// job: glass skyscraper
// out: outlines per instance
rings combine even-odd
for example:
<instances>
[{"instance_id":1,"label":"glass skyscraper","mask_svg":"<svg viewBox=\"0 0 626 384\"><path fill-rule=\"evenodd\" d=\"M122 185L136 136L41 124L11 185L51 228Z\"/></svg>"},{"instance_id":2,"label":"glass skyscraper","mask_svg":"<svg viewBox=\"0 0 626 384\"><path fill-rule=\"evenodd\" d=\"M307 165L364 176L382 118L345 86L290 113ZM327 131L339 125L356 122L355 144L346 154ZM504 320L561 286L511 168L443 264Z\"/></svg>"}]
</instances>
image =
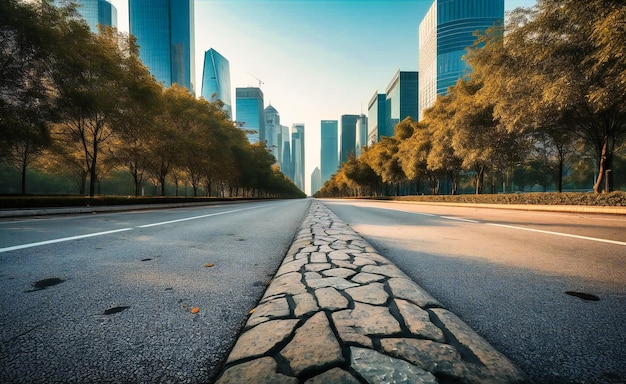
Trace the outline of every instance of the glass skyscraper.
<instances>
[{"instance_id":1,"label":"glass skyscraper","mask_svg":"<svg viewBox=\"0 0 626 384\"><path fill-rule=\"evenodd\" d=\"M247 137L250 143L265 142L265 127L264 104L264 96L260 88L250 87L246 88L236 88L236 117L238 125L243 129L247 131Z\"/></svg>"},{"instance_id":2,"label":"glass skyscraper","mask_svg":"<svg viewBox=\"0 0 626 384\"><path fill-rule=\"evenodd\" d=\"M375 92L368 105L368 145L374 144L380 141L381 134L388 137L386 130L386 105L385 107L386 98L386 94L380 94Z\"/></svg>"},{"instance_id":3,"label":"glass skyscraper","mask_svg":"<svg viewBox=\"0 0 626 384\"><path fill-rule=\"evenodd\" d=\"M321 140L320 155L321 177L321 182L322 184L331 179L331 176L337 172L339 166L338 147L338 120L321 120Z\"/></svg>"},{"instance_id":4,"label":"glass skyscraper","mask_svg":"<svg viewBox=\"0 0 626 384\"><path fill-rule=\"evenodd\" d=\"M212 48L205 52L204 61L202 81L201 94L206 100L211 101L215 99L223 102L223 108L230 118L232 118L232 110L231 89L229 61Z\"/></svg>"},{"instance_id":5,"label":"glass skyscraper","mask_svg":"<svg viewBox=\"0 0 626 384\"><path fill-rule=\"evenodd\" d=\"M356 126L359 115L341 115L341 135L340 139L341 145L341 155L340 159L342 165L347 161L350 154L356 154Z\"/></svg>"},{"instance_id":6,"label":"glass skyscraper","mask_svg":"<svg viewBox=\"0 0 626 384\"><path fill-rule=\"evenodd\" d=\"M103 0L57 0L53 3L57 5L65 5L70 3L74 3L78 5L77 11L85 20L89 26L92 32L96 33L99 31L98 26L99 24L105 26L117 27L117 9L110 2Z\"/></svg>"},{"instance_id":7,"label":"glass skyscraper","mask_svg":"<svg viewBox=\"0 0 626 384\"><path fill-rule=\"evenodd\" d=\"M265 140L267 148L277 160L280 165L282 159L282 144L281 139L282 127L280 123L280 114L271 104L268 107L264 109L265 129Z\"/></svg>"},{"instance_id":8,"label":"glass skyscraper","mask_svg":"<svg viewBox=\"0 0 626 384\"><path fill-rule=\"evenodd\" d=\"M449 87L455 85L458 79L467 74L470 68L462 58L466 53L466 48L471 46L476 38L473 34L476 30L483 31L492 26L503 24L504 16L504 0L435 0L419 25L419 72L420 76L419 89L419 120L423 117L424 110L430 107L434 104L437 95L445 95Z\"/></svg>"},{"instance_id":9,"label":"glass skyscraper","mask_svg":"<svg viewBox=\"0 0 626 384\"><path fill-rule=\"evenodd\" d=\"M416 120L418 119L418 72L398 71L394 76L386 91L385 112L386 121L385 130L381 131L379 126L379 136L393 136L395 131L395 126L407 117L411 117Z\"/></svg>"},{"instance_id":10,"label":"glass skyscraper","mask_svg":"<svg viewBox=\"0 0 626 384\"><path fill-rule=\"evenodd\" d=\"M129 21L130 33L136 37L140 50L140 58L157 80L167 87L175 83L185 87L193 94L195 94L194 23L194 6L193 0L129 0Z\"/></svg>"},{"instance_id":11,"label":"glass skyscraper","mask_svg":"<svg viewBox=\"0 0 626 384\"><path fill-rule=\"evenodd\" d=\"M356 155L357 157L361 155L363 147L367 147L368 146L367 142L368 138L368 119L366 115L362 114L357 118L356 129Z\"/></svg>"},{"instance_id":12,"label":"glass skyscraper","mask_svg":"<svg viewBox=\"0 0 626 384\"><path fill-rule=\"evenodd\" d=\"M292 149L293 171L293 183L304 192L305 186L305 141L304 134L305 124L292 124Z\"/></svg>"}]
</instances>

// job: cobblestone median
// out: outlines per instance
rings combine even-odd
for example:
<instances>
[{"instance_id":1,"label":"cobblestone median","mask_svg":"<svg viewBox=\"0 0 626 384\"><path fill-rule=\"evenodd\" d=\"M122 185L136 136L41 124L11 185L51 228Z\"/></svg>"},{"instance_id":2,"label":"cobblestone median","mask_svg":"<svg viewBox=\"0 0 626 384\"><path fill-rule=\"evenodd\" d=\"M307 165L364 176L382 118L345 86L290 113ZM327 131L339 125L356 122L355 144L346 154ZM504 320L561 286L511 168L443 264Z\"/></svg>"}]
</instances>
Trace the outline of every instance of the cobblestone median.
<instances>
[{"instance_id":1,"label":"cobblestone median","mask_svg":"<svg viewBox=\"0 0 626 384\"><path fill-rule=\"evenodd\" d=\"M320 202L314 201L295 241L260 302L253 312L229 356L225 367L217 383L525 383L526 376L507 359L380 254Z\"/></svg>"}]
</instances>

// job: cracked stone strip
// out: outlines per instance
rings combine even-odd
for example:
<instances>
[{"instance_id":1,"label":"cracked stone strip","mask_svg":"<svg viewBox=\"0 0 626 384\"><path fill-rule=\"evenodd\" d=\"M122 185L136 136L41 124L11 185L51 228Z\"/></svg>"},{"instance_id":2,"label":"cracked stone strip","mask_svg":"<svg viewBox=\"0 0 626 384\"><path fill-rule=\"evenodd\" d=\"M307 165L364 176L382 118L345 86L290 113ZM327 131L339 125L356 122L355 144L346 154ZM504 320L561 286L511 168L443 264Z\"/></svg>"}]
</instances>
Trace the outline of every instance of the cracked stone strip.
<instances>
[{"instance_id":1,"label":"cracked stone strip","mask_svg":"<svg viewBox=\"0 0 626 384\"><path fill-rule=\"evenodd\" d=\"M385 258L319 201L314 201L288 253L257 307L253 310L229 357L217 383L422 383L524 383L529 381L524 374L469 327Z\"/></svg>"}]
</instances>

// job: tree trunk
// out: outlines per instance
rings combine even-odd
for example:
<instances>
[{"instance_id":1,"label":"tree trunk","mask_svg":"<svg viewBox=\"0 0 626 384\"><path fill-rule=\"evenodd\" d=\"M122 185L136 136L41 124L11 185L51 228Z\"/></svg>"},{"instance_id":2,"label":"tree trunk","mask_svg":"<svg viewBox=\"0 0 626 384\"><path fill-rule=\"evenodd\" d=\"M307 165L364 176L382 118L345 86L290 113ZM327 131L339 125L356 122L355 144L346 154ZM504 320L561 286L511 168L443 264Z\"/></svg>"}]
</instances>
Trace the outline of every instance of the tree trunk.
<instances>
[{"instance_id":1,"label":"tree trunk","mask_svg":"<svg viewBox=\"0 0 626 384\"><path fill-rule=\"evenodd\" d=\"M593 188L594 193L611 192L610 191L603 191L603 183L606 171L610 169L611 165L611 157L608 153L608 137L604 137L603 143L600 155L599 164L598 176L595 184ZM613 188L609 181L609 189Z\"/></svg>"},{"instance_id":2,"label":"tree trunk","mask_svg":"<svg viewBox=\"0 0 626 384\"><path fill-rule=\"evenodd\" d=\"M21 195L25 195L26 193L26 176L28 161L28 145L27 143L22 154L21 171Z\"/></svg>"},{"instance_id":3,"label":"tree trunk","mask_svg":"<svg viewBox=\"0 0 626 384\"><path fill-rule=\"evenodd\" d=\"M477 174L476 179L476 193L477 195L482 194L483 190L484 174L485 170L483 166L481 166Z\"/></svg>"}]
</instances>

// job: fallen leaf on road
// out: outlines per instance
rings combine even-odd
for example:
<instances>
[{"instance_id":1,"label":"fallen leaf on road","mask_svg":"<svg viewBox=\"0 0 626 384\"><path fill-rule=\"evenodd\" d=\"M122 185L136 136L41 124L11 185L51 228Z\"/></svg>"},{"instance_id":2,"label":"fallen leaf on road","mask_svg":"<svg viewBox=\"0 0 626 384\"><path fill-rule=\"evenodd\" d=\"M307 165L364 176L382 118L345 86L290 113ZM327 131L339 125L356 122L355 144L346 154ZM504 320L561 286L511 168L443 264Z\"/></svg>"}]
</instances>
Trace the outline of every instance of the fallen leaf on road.
<instances>
[{"instance_id":1,"label":"fallen leaf on road","mask_svg":"<svg viewBox=\"0 0 626 384\"><path fill-rule=\"evenodd\" d=\"M194 314L195 314L199 312L199 307L194 307L191 309L191 313Z\"/></svg>"},{"instance_id":2,"label":"fallen leaf on road","mask_svg":"<svg viewBox=\"0 0 626 384\"><path fill-rule=\"evenodd\" d=\"M256 307L252 309L251 309L248 314L250 315L254 313L256 311Z\"/></svg>"},{"instance_id":3,"label":"fallen leaf on road","mask_svg":"<svg viewBox=\"0 0 626 384\"><path fill-rule=\"evenodd\" d=\"M212 267L215 265L212 263L206 263L205 262L204 267L209 268L207 267Z\"/></svg>"}]
</instances>

